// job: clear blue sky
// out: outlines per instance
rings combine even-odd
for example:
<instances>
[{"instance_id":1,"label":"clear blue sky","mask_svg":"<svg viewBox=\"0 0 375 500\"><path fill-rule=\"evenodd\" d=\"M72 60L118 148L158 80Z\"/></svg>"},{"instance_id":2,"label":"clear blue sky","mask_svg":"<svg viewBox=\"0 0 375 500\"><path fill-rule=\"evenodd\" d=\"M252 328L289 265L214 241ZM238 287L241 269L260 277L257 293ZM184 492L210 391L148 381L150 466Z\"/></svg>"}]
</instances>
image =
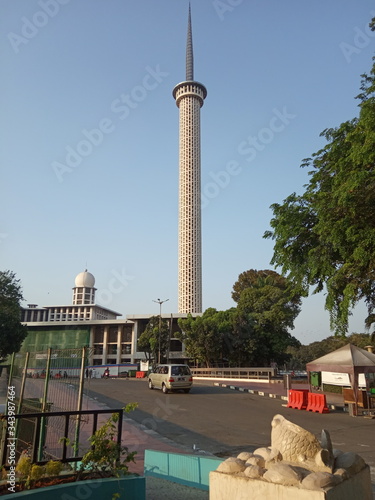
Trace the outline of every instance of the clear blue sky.
<instances>
[{"instance_id":1,"label":"clear blue sky","mask_svg":"<svg viewBox=\"0 0 375 500\"><path fill-rule=\"evenodd\" d=\"M3 70L0 85L1 196L0 235L1 268L13 270L22 283L26 303L45 305L70 304L75 275L87 268L95 277L99 303L124 314L159 313L155 299L170 299L163 307L163 313L177 312L178 110L171 94L175 84L185 79L185 53L188 1L184 0L3 0L0 4L0 43ZM281 201L294 191L301 192L308 179L306 170L299 168L301 161L325 144L319 132L356 116L361 73L370 71L375 45L375 36L366 29L375 12L372 0L323 0L309 1L293 0L191 0L196 80L206 85L209 94L201 111L203 219L203 308L227 309L232 306L231 289L239 274L247 269L269 269L274 244L262 238L272 216L270 204ZM293 334L303 343L319 340L331 334L322 296L305 299ZM352 319L350 331L363 331L364 308L358 308Z\"/></svg>"}]
</instances>

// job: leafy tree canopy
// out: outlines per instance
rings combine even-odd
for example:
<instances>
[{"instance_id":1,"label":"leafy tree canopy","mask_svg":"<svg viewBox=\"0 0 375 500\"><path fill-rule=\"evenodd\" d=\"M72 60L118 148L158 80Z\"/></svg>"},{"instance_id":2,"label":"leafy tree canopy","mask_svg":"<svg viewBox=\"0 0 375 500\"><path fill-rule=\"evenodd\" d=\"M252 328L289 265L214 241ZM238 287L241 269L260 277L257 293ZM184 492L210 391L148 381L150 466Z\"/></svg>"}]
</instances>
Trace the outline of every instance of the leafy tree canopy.
<instances>
[{"instance_id":1,"label":"leafy tree canopy","mask_svg":"<svg viewBox=\"0 0 375 500\"><path fill-rule=\"evenodd\" d=\"M158 362L159 354L159 341L160 343L160 357L161 361L165 358L168 349L169 337L169 329L168 322L164 319L160 320L160 316L152 316L149 321L144 331L140 336L138 340L137 347L139 351L143 351L147 360L151 361L152 360L156 363ZM160 341L159 338L159 331L160 333Z\"/></svg>"},{"instance_id":2,"label":"leafy tree canopy","mask_svg":"<svg viewBox=\"0 0 375 500\"><path fill-rule=\"evenodd\" d=\"M241 274L233 289L239 290L239 285L242 284L242 290L239 297L237 309L239 316L247 317L247 322L252 325L253 331L251 336L252 356L256 363L262 365L267 365L272 361L282 365L288 358L286 351L288 346L292 345L296 347L301 344L287 331L294 328L294 321L300 311L301 299L296 293L291 295L288 282L284 277L273 271L259 271L251 270ZM246 284L250 285L245 288Z\"/></svg>"},{"instance_id":3,"label":"leafy tree canopy","mask_svg":"<svg viewBox=\"0 0 375 500\"><path fill-rule=\"evenodd\" d=\"M4 359L10 354L14 352L18 352L27 333L27 328L20 323L20 304L23 299L20 280L17 280L15 274L9 271L0 271L0 360Z\"/></svg>"},{"instance_id":4,"label":"leafy tree canopy","mask_svg":"<svg viewBox=\"0 0 375 500\"><path fill-rule=\"evenodd\" d=\"M178 323L182 331L178 335L176 332L176 337L184 343L187 355L208 367L215 363L223 357L223 345L226 332L230 331L231 317L231 310L227 311L218 311L213 308L208 308L202 315L195 318L190 315L185 319L179 319Z\"/></svg>"},{"instance_id":5,"label":"leafy tree canopy","mask_svg":"<svg viewBox=\"0 0 375 500\"><path fill-rule=\"evenodd\" d=\"M330 312L331 326L337 334L346 335L350 310L363 298L368 306L367 326L375 320L372 314L375 303L375 63L369 75L362 75L359 117L343 123L337 128L326 129L321 134L327 141L326 146L303 162L302 167L310 167L310 179L302 195L291 194L282 204L272 204L273 217L270 223L272 230L265 233L264 237L275 240L272 264L281 267L283 275L288 277L297 293L307 296L311 286L314 294L326 289L326 308ZM373 21L370 29L375 30Z\"/></svg>"},{"instance_id":6,"label":"leafy tree canopy","mask_svg":"<svg viewBox=\"0 0 375 500\"><path fill-rule=\"evenodd\" d=\"M290 284L287 279L276 272L271 270L257 270L251 269L240 274L236 282L233 287L232 297L238 304L239 311L249 313L253 322L260 327L272 324L278 328L288 328L292 329L294 321L300 311L301 299L299 295L290 289Z\"/></svg>"}]
</instances>

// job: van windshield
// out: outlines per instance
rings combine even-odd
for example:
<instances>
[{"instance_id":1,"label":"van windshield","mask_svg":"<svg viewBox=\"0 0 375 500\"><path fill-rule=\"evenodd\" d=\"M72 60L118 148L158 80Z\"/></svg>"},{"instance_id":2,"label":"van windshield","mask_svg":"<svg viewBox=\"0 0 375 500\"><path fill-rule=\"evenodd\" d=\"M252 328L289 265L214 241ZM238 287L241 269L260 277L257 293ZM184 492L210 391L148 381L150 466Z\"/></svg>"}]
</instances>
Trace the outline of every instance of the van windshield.
<instances>
[{"instance_id":1,"label":"van windshield","mask_svg":"<svg viewBox=\"0 0 375 500\"><path fill-rule=\"evenodd\" d=\"M189 375L191 374L190 370L188 366L172 366L171 369L171 375L176 376L184 376Z\"/></svg>"}]
</instances>

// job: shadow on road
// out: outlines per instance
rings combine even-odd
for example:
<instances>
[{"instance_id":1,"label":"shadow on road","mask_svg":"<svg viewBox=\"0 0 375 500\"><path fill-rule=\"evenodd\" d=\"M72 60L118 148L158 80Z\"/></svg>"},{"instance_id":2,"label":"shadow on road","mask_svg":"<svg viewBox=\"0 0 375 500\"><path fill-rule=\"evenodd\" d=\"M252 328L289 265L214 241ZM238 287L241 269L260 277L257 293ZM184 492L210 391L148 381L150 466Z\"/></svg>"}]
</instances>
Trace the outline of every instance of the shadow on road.
<instances>
[{"instance_id":1,"label":"shadow on road","mask_svg":"<svg viewBox=\"0 0 375 500\"><path fill-rule=\"evenodd\" d=\"M149 412L137 409L126 415L145 432L153 431L153 435L160 438L170 440L173 445L185 452L190 453L196 453L200 455L214 455L220 457L234 456L242 451L254 451L257 447L248 442L245 436L243 445L235 447L225 444L215 439L206 437L205 435L191 430L162 418L160 418ZM126 402L115 399L101 393L86 389L85 394L89 397L111 408L121 408L131 401ZM174 403L178 405L179 395L186 398L191 396L183 393L172 393L172 403L166 403L166 408L173 408ZM203 394L203 389L196 386L194 389L194 396L203 396L211 393L206 386ZM160 393L163 402L166 396L160 391L155 390L154 393ZM212 388L212 393L217 393L217 388ZM228 393L233 392L228 390Z\"/></svg>"}]
</instances>

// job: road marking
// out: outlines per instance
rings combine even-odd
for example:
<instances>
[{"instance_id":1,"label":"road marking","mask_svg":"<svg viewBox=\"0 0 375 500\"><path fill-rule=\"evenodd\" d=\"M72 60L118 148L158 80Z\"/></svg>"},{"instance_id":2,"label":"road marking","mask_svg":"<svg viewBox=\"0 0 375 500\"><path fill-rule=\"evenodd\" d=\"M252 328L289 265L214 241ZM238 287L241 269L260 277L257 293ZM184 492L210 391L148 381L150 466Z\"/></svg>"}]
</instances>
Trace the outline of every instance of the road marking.
<instances>
[{"instance_id":1,"label":"road marking","mask_svg":"<svg viewBox=\"0 0 375 500\"><path fill-rule=\"evenodd\" d=\"M358 443L358 446L366 447L370 447L370 445L362 444Z\"/></svg>"}]
</instances>

